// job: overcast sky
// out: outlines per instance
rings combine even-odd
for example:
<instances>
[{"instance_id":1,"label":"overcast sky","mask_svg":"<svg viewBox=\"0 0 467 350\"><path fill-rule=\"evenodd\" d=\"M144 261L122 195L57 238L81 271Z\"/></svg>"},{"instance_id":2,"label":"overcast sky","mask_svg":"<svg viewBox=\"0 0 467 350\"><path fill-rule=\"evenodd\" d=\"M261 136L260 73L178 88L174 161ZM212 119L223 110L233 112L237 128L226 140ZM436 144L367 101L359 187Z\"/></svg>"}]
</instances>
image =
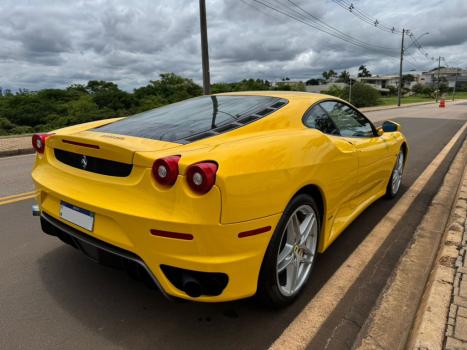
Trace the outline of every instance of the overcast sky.
<instances>
[{"instance_id":1,"label":"overcast sky","mask_svg":"<svg viewBox=\"0 0 467 350\"><path fill-rule=\"evenodd\" d=\"M73 83L82 83L97 79L114 81L122 88L129 91L157 78L160 73L173 72L201 82L201 67L198 0L137 0L133 1L121 0L56 1L52 0L1 0L0 5L0 86L13 89L24 88L35 90L47 87L63 87ZM341 70L350 68L353 75L360 64L366 64L372 73L396 73L399 65L400 36L381 31L360 20L330 0L294 0L304 9L328 24L368 44L393 48L391 52L364 49L332 37L269 9L251 0L207 0L207 12L211 78L212 82L229 82L251 77L278 80L286 76L292 79L307 79L329 69ZM433 69L437 63L431 61L431 57L444 56L449 66L467 66L467 0L354 0L355 7L384 23L397 28L410 28L416 35L431 32L420 40L430 55L428 59L413 47L409 49L404 71ZM266 0L277 8L291 8L292 4L286 0Z\"/></svg>"}]
</instances>

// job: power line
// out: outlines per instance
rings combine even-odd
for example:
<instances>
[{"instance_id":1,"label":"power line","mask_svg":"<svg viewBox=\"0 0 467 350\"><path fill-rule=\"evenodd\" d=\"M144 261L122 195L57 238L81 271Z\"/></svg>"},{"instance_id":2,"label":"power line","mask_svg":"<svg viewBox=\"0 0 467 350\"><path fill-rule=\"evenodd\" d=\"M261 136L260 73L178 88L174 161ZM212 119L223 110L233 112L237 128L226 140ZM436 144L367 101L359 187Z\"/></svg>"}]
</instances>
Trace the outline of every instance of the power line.
<instances>
[{"instance_id":1,"label":"power line","mask_svg":"<svg viewBox=\"0 0 467 350\"><path fill-rule=\"evenodd\" d=\"M402 34L402 31L398 29L394 26L390 26L383 23L377 19L367 14L363 11L356 7L351 1L347 0L331 0L336 4L348 11L361 20L371 25L380 30L394 34ZM425 59L429 59L429 54L423 47L415 36L413 32L409 30L406 30L406 33L408 33L409 37L412 41L412 43L425 58ZM434 57L431 57L431 60L434 61Z\"/></svg>"},{"instance_id":2,"label":"power line","mask_svg":"<svg viewBox=\"0 0 467 350\"><path fill-rule=\"evenodd\" d=\"M254 8L260 12L268 16L272 16L271 15L275 18L280 20L280 18L277 14L269 12L268 10L256 4L247 2L246 0L242 0L240 1L247 5L253 8Z\"/></svg>"},{"instance_id":3,"label":"power line","mask_svg":"<svg viewBox=\"0 0 467 350\"><path fill-rule=\"evenodd\" d=\"M402 30L395 28L397 27L387 25L383 23L377 19L372 17L368 15L364 12L356 7L353 3L347 0L332 0L332 1L358 18L364 22L373 26L378 29L389 33L396 34L402 34Z\"/></svg>"},{"instance_id":4,"label":"power line","mask_svg":"<svg viewBox=\"0 0 467 350\"><path fill-rule=\"evenodd\" d=\"M354 38L346 33L343 32L334 27L329 25L325 22L308 11L307 11L291 0L286 0L290 3L295 7L297 8L306 15L313 20L332 30L333 30L342 35L348 38L354 39L361 43L365 45L369 45L367 43L355 38ZM372 46L384 49L385 50L395 50L392 48L384 47L376 45L370 45ZM294 11L298 14L300 12Z\"/></svg>"},{"instance_id":5,"label":"power line","mask_svg":"<svg viewBox=\"0 0 467 350\"><path fill-rule=\"evenodd\" d=\"M279 2L280 8L278 8L271 3L266 0L261 1L259 0L252 0L255 2L276 12L293 19L306 25L313 28L339 39L358 47L369 49L376 51L384 51L391 52L395 53L395 49L391 48L378 46L369 44L351 36L342 32L335 28L320 20L320 22L316 21L316 19L310 16L308 12L307 15L305 15L296 10L289 7Z\"/></svg>"},{"instance_id":6,"label":"power line","mask_svg":"<svg viewBox=\"0 0 467 350\"><path fill-rule=\"evenodd\" d=\"M429 60L430 58L433 62L435 60L434 57L430 57L429 53L427 52L419 41L418 38L415 37L413 32L412 31L409 35L409 37L412 41L412 44L410 45L415 45L415 46L420 54L424 56L424 58Z\"/></svg>"}]
</instances>

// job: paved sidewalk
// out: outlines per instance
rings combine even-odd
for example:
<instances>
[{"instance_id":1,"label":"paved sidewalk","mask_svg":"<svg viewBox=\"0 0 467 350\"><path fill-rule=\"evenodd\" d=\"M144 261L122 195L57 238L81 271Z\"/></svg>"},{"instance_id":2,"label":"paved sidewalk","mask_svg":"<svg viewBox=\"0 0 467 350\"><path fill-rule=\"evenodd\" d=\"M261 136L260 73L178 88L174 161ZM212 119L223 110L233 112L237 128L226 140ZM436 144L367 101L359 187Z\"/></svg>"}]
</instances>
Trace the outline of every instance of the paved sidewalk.
<instances>
[{"instance_id":1,"label":"paved sidewalk","mask_svg":"<svg viewBox=\"0 0 467 350\"><path fill-rule=\"evenodd\" d=\"M31 135L25 135L27 136L9 137L0 137L0 157L10 156L15 155L22 154L33 153L33 150L31 142Z\"/></svg>"},{"instance_id":2,"label":"paved sidewalk","mask_svg":"<svg viewBox=\"0 0 467 350\"><path fill-rule=\"evenodd\" d=\"M464 172L464 178L462 187L457 200L452 223L450 227L451 232L448 231L448 235L460 237L462 234L462 238L458 245L460 249L457 257L455 261L455 274L451 298L451 302L446 327L445 336L446 334L445 345L445 349L467 349L467 261L466 257L467 241L467 224L466 220L467 212L467 172Z\"/></svg>"},{"instance_id":3,"label":"paved sidewalk","mask_svg":"<svg viewBox=\"0 0 467 350\"><path fill-rule=\"evenodd\" d=\"M437 260L433 267L430 280L422 300L409 344L408 349L424 350L447 349L467 349L467 261L466 257L467 243L467 167L465 167L463 177L445 234Z\"/></svg>"}]
</instances>

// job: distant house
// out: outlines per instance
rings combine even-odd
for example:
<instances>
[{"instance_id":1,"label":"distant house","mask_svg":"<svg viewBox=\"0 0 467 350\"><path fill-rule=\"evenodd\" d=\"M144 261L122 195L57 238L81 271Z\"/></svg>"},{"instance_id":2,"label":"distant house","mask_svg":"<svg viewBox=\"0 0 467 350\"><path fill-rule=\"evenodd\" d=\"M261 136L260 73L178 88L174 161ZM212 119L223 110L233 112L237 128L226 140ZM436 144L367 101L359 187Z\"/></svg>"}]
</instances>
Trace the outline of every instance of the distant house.
<instances>
[{"instance_id":1,"label":"distant house","mask_svg":"<svg viewBox=\"0 0 467 350\"><path fill-rule=\"evenodd\" d=\"M343 88L347 86L349 84L344 83L340 83L336 82L337 83L329 83L317 85L307 85L305 88L307 92L315 93L319 93L328 91L332 86L336 86L340 88Z\"/></svg>"},{"instance_id":2,"label":"distant house","mask_svg":"<svg viewBox=\"0 0 467 350\"><path fill-rule=\"evenodd\" d=\"M284 80L280 81L277 81L272 83L272 87L279 88L286 86L290 86L292 89L296 89L305 85L303 81L301 80Z\"/></svg>"},{"instance_id":3,"label":"distant house","mask_svg":"<svg viewBox=\"0 0 467 350\"><path fill-rule=\"evenodd\" d=\"M467 70L458 68L444 68L439 68L439 78L441 82L447 83L448 87L453 88L457 79L457 87L467 84ZM427 85L431 86L437 84L438 74L438 69L436 68L429 71L423 72L419 78L419 83L423 85Z\"/></svg>"},{"instance_id":4,"label":"distant house","mask_svg":"<svg viewBox=\"0 0 467 350\"><path fill-rule=\"evenodd\" d=\"M361 77L357 78L360 82L368 84L372 86L379 91L383 93L385 93L389 92L389 86L397 87L398 85L399 80L399 76L395 75L387 75L383 76L375 75L377 76L365 77Z\"/></svg>"}]
</instances>

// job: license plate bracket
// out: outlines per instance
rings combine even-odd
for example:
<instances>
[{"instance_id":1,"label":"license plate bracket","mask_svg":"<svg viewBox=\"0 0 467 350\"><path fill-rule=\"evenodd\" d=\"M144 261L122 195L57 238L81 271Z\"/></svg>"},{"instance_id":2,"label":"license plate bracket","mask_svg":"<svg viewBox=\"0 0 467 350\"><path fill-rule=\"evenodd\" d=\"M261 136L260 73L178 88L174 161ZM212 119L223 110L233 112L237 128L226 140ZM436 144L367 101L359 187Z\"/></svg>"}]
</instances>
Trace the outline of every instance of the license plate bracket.
<instances>
[{"instance_id":1,"label":"license plate bracket","mask_svg":"<svg viewBox=\"0 0 467 350\"><path fill-rule=\"evenodd\" d=\"M92 232L94 227L95 213L85 209L76 206L61 200L60 205L60 216L61 218L78 226Z\"/></svg>"}]
</instances>

